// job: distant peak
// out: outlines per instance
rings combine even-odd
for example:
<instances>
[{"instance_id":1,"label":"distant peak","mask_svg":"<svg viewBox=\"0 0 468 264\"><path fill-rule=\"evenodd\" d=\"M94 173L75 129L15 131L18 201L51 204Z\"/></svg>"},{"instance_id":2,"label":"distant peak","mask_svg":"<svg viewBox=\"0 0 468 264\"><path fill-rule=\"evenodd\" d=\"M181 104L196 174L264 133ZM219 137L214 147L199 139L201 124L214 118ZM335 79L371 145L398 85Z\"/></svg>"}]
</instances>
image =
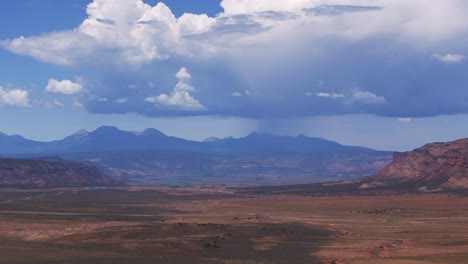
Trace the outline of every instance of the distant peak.
<instances>
[{"instance_id":1,"label":"distant peak","mask_svg":"<svg viewBox=\"0 0 468 264\"><path fill-rule=\"evenodd\" d=\"M165 134L158 130L153 128L148 128L144 130L140 133L143 135L155 135L166 136Z\"/></svg>"},{"instance_id":2,"label":"distant peak","mask_svg":"<svg viewBox=\"0 0 468 264\"><path fill-rule=\"evenodd\" d=\"M88 130L82 129L65 138L67 140L80 140L86 138L89 134Z\"/></svg>"},{"instance_id":3,"label":"distant peak","mask_svg":"<svg viewBox=\"0 0 468 264\"><path fill-rule=\"evenodd\" d=\"M16 134L14 135L10 135L10 137L14 138L25 139L23 136Z\"/></svg>"},{"instance_id":4,"label":"distant peak","mask_svg":"<svg viewBox=\"0 0 468 264\"><path fill-rule=\"evenodd\" d=\"M246 136L248 137L258 136L261 135L257 132L252 132L248 135Z\"/></svg>"},{"instance_id":5,"label":"distant peak","mask_svg":"<svg viewBox=\"0 0 468 264\"><path fill-rule=\"evenodd\" d=\"M116 131L121 131L121 130L114 126L102 126L98 128L93 132L99 132L103 131L101 132Z\"/></svg>"},{"instance_id":6,"label":"distant peak","mask_svg":"<svg viewBox=\"0 0 468 264\"><path fill-rule=\"evenodd\" d=\"M216 137L209 137L204 140L202 141L205 142L213 142L221 140L220 139Z\"/></svg>"},{"instance_id":7,"label":"distant peak","mask_svg":"<svg viewBox=\"0 0 468 264\"><path fill-rule=\"evenodd\" d=\"M255 132L250 133L247 137L261 137L268 136L272 136L271 134L263 133Z\"/></svg>"},{"instance_id":8,"label":"distant peak","mask_svg":"<svg viewBox=\"0 0 468 264\"><path fill-rule=\"evenodd\" d=\"M83 129L80 130L71 135L72 136L81 136L89 134L89 132L87 130Z\"/></svg>"}]
</instances>

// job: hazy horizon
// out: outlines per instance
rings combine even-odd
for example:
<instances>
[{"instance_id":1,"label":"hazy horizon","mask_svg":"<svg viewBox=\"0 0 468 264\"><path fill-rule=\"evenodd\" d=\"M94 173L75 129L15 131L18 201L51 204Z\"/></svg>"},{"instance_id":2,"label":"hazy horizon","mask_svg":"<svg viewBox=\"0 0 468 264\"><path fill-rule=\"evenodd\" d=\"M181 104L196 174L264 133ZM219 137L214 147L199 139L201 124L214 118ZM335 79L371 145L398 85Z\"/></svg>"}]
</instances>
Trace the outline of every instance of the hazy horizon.
<instances>
[{"instance_id":1,"label":"hazy horizon","mask_svg":"<svg viewBox=\"0 0 468 264\"><path fill-rule=\"evenodd\" d=\"M468 137L468 123L463 122L468 116L458 115L440 117L437 124L445 124L438 130L432 128L433 118L415 119L410 123L398 121L391 118L376 120L376 117L363 115L353 116L353 119L375 119L371 122L353 122L349 116L323 117L310 118L306 120L288 120L283 127L269 128L260 121L239 118L203 117L170 119L150 118L136 115L132 115L131 122L120 120L120 115L92 115L99 118L87 118L87 122L71 122L57 124L47 127L39 124L31 131L30 124L18 123L6 123L0 124L0 132L10 135L20 135L28 139L45 142L62 139L82 129L92 131L102 126L114 126L126 131L141 131L147 128L155 128L168 135L190 140L201 141L210 137L226 138L231 136L237 138L246 136L253 132L266 133L275 135L294 136L303 135L311 137L317 137L335 141L341 144L366 147L378 150L395 151L409 151L428 143L437 142L445 142ZM383 127L388 124L389 127L381 133L374 133L373 126ZM453 128L448 131L444 131L446 126ZM38 124L42 120L35 120Z\"/></svg>"}]
</instances>

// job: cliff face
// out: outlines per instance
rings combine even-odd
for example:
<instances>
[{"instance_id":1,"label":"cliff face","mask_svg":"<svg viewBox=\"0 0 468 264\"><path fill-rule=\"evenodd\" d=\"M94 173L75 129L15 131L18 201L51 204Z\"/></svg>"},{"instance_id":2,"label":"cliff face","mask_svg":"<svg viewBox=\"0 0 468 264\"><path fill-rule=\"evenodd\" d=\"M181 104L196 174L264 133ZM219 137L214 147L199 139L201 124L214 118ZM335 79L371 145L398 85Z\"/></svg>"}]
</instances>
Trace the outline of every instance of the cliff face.
<instances>
[{"instance_id":1,"label":"cliff face","mask_svg":"<svg viewBox=\"0 0 468 264\"><path fill-rule=\"evenodd\" d=\"M95 168L84 164L67 162L35 160L0 159L0 187L40 188L53 187L73 187L96 186L114 186L123 184L118 180L113 178L101 172Z\"/></svg>"},{"instance_id":2,"label":"cliff face","mask_svg":"<svg viewBox=\"0 0 468 264\"><path fill-rule=\"evenodd\" d=\"M371 178L372 182L362 187L377 186L385 186L409 184L413 187L422 190L428 190L443 189L448 190L468 188L468 138L446 143L433 143L429 144L410 152L396 153L395 152L393 162L377 173Z\"/></svg>"}]
</instances>

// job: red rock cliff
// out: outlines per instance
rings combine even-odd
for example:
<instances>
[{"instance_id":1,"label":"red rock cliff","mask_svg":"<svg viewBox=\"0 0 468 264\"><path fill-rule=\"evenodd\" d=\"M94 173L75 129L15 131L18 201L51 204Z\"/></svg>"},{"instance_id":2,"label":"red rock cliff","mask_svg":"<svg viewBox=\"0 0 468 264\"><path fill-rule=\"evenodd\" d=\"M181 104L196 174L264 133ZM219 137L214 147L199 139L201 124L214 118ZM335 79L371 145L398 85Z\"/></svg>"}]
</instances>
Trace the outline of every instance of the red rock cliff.
<instances>
[{"instance_id":1,"label":"red rock cliff","mask_svg":"<svg viewBox=\"0 0 468 264\"><path fill-rule=\"evenodd\" d=\"M428 144L411 152L395 153L393 162L391 163L371 178L373 182L386 185L410 183L417 187L428 189L457 189L468 188L468 138L446 143L434 143Z\"/></svg>"}]
</instances>

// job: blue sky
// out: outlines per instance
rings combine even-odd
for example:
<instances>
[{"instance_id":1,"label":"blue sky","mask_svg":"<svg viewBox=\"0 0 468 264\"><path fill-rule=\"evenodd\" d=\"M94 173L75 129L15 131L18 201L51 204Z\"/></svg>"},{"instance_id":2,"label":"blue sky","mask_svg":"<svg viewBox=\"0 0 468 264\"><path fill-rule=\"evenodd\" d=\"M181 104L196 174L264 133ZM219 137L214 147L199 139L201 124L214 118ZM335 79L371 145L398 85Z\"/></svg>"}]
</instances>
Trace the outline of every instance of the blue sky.
<instances>
[{"instance_id":1,"label":"blue sky","mask_svg":"<svg viewBox=\"0 0 468 264\"><path fill-rule=\"evenodd\" d=\"M467 48L468 24L465 18L468 3L457 0L440 1L429 5L423 0L330 0L301 0L279 1L257 0L172 0L161 3L151 0L75 0L71 1L51 0L5 0L0 5L0 69L0 131L41 140L58 139L83 128L90 130L102 125L115 125L127 130L140 130L146 127L154 127L172 135L199 140L211 136L242 136L254 131L279 134L319 136L349 144L392 150L407 150L432 141L445 141L468 136L468 103Z\"/></svg>"}]
</instances>

